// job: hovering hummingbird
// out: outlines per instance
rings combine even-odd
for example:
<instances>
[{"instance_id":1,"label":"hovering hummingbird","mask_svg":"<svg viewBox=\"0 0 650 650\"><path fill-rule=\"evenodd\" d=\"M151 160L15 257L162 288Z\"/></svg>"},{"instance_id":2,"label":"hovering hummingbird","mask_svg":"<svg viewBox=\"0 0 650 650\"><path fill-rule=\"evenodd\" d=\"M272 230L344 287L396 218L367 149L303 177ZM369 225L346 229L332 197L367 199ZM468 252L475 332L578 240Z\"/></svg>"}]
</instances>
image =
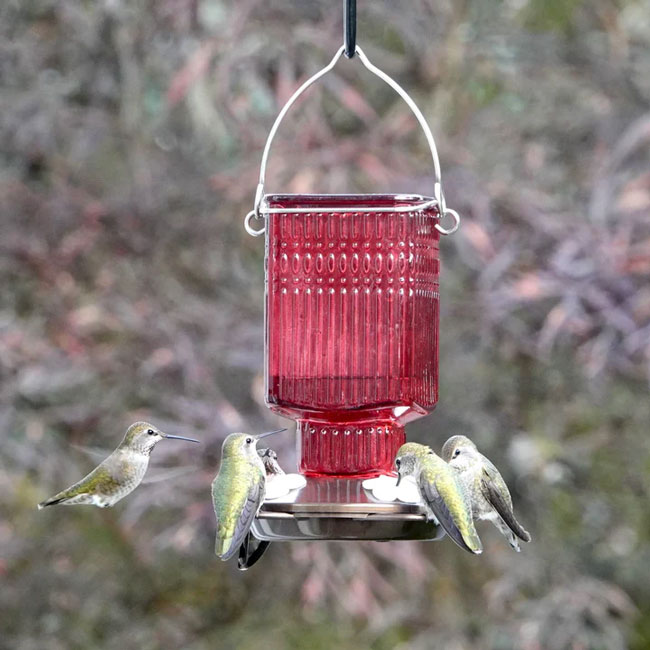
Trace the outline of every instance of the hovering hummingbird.
<instances>
[{"instance_id":1,"label":"hovering hummingbird","mask_svg":"<svg viewBox=\"0 0 650 650\"><path fill-rule=\"evenodd\" d=\"M471 553L478 554L482 553L482 545L473 523L471 507L463 486L455 472L427 446L416 443L406 443L399 448L395 461L398 474L397 484L399 484L403 476L411 475L415 477L420 496L426 507L430 518L435 517L446 532L457 545Z\"/></svg>"},{"instance_id":2,"label":"hovering hummingbird","mask_svg":"<svg viewBox=\"0 0 650 650\"><path fill-rule=\"evenodd\" d=\"M122 441L116 450L88 475L67 489L38 504L39 509L53 505L75 505L80 504L95 505L102 508L112 506L135 489L141 482L147 469L151 452L155 445L163 439L179 439L198 443L198 440L164 433L154 426L146 422L136 422L129 427Z\"/></svg>"},{"instance_id":3,"label":"hovering hummingbird","mask_svg":"<svg viewBox=\"0 0 650 650\"><path fill-rule=\"evenodd\" d=\"M456 470L470 497L474 519L489 519L508 540L512 548L519 553L520 549L517 537L525 542L531 542L531 536L516 519L513 511L512 498L505 482L496 467L483 455L478 450L474 442L462 435L455 435L446 441L442 450L442 457Z\"/></svg>"},{"instance_id":4,"label":"hovering hummingbird","mask_svg":"<svg viewBox=\"0 0 650 650\"><path fill-rule=\"evenodd\" d=\"M212 496L217 525L215 545L215 554L225 561L237 553L246 538L255 516L264 501L266 480L265 466L256 449L257 442L263 438L286 430L286 428L257 435L238 433L230 434L224 441L222 448L222 457L219 471L212 484Z\"/></svg>"},{"instance_id":5,"label":"hovering hummingbird","mask_svg":"<svg viewBox=\"0 0 650 650\"><path fill-rule=\"evenodd\" d=\"M273 449L267 448L256 450L263 463L265 470L267 476L276 475L285 475L285 471L279 466L277 454Z\"/></svg>"}]
</instances>

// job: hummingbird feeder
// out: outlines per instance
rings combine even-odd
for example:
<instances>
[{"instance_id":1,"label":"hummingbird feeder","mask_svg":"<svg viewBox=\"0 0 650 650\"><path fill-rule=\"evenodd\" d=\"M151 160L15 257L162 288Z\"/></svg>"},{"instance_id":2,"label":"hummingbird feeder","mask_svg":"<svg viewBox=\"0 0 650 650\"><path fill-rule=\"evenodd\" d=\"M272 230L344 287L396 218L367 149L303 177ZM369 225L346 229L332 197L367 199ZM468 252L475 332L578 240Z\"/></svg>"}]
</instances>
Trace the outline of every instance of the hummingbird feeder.
<instances>
[{"instance_id":1,"label":"hummingbird feeder","mask_svg":"<svg viewBox=\"0 0 650 650\"><path fill-rule=\"evenodd\" d=\"M361 486L363 478L391 473L397 449L405 442L405 424L432 412L438 399L439 295L439 239L457 229L460 216L446 206L436 145L428 124L416 104L399 84L372 63L355 41L355 0L345 0L345 40L328 65L304 82L289 99L273 123L263 152L254 208L244 219L247 232L255 236L265 235L265 353L266 403L272 411L297 421L299 470L308 479L305 487L285 500L266 501L251 529L256 538L266 541L297 539L437 539L443 535L439 527L427 521L422 505L378 501ZM418 120L429 146L434 170L431 196L408 194L265 194L265 176L271 145L282 120L301 93L333 69L343 54L348 58L358 57L362 64L400 95Z\"/></svg>"}]
</instances>

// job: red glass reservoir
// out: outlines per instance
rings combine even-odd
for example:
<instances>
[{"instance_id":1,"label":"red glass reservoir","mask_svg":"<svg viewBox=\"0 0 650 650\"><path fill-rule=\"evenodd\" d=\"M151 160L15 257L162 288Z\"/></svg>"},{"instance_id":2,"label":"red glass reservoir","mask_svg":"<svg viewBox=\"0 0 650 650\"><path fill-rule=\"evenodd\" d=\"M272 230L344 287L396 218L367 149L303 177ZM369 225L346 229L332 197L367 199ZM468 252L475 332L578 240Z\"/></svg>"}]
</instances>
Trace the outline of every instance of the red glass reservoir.
<instances>
[{"instance_id":1,"label":"red glass reservoir","mask_svg":"<svg viewBox=\"0 0 650 650\"><path fill-rule=\"evenodd\" d=\"M267 195L266 282L266 357L267 401L272 410L297 420L301 472L310 475L364 475L390 472L397 449L405 442L404 423L433 411L438 397L439 257L438 210L436 204L418 195Z\"/></svg>"}]
</instances>

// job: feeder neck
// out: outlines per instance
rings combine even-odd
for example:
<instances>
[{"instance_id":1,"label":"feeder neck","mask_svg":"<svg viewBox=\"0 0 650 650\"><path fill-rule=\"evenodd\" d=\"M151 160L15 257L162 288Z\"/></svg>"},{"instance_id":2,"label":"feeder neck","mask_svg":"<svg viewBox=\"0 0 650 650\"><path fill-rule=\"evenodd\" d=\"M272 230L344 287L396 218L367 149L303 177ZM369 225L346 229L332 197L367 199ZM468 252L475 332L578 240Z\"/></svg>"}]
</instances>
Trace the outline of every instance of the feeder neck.
<instances>
[{"instance_id":1,"label":"feeder neck","mask_svg":"<svg viewBox=\"0 0 650 650\"><path fill-rule=\"evenodd\" d=\"M300 472L308 476L337 475L371 476L394 471L393 463L398 449L405 441L405 431L403 426L391 419L374 419L347 421L308 418L299 420L297 429L300 459Z\"/></svg>"}]
</instances>

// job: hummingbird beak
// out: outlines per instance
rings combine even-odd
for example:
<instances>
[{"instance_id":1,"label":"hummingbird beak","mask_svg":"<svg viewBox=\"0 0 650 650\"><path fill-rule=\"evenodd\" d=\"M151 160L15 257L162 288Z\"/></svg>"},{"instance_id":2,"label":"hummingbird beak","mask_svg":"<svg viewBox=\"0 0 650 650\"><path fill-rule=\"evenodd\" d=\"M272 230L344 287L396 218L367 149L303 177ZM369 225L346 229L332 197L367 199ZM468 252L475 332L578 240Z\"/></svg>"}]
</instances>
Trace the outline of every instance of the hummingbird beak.
<instances>
[{"instance_id":1,"label":"hummingbird beak","mask_svg":"<svg viewBox=\"0 0 650 650\"><path fill-rule=\"evenodd\" d=\"M257 440L259 440L268 436L283 432L287 430L287 428L283 428L276 430L272 431L263 433L256 436L255 436Z\"/></svg>"},{"instance_id":2,"label":"hummingbird beak","mask_svg":"<svg viewBox=\"0 0 650 650\"><path fill-rule=\"evenodd\" d=\"M402 477L401 472L400 474L398 470L398 472L396 486L396 488L400 484Z\"/></svg>"},{"instance_id":3,"label":"hummingbird beak","mask_svg":"<svg viewBox=\"0 0 650 650\"><path fill-rule=\"evenodd\" d=\"M168 439L176 439L188 441L196 443L199 443L200 441L190 438L181 436L166 434L164 434L163 438Z\"/></svg>"}]
</instances>

